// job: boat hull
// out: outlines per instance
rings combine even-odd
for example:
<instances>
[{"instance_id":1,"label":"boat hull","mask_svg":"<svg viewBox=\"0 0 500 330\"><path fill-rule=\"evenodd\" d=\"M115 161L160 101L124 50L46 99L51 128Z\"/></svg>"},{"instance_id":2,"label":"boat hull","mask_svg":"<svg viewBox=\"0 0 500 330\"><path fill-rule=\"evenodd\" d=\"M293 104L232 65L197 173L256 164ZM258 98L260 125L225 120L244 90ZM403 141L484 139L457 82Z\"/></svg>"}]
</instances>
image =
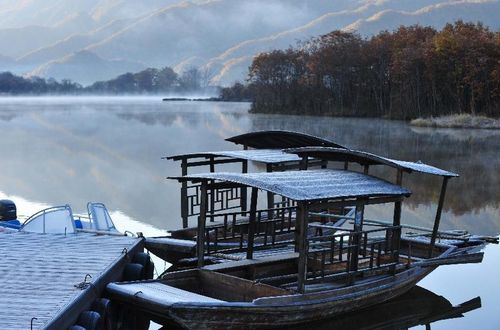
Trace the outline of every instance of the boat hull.
<instances>
[{"instance_id":1,"label":"boat hull","mask_svg":"<svg viewBox=\"0 0 500 330\"><path fill-rule=\"evenodd\" d=\"M194 257L196 254L196 242L194 241L182 239L178 239L167 237L148 237L145 241L145 246L149 251L167 262L174 263L180 260L180 259Z\"/></svg>"},{"instance_id":2,"label":"boat hull","mask_svg":"<svg viewBox=\"0 0 500 330\"><path fill-rule=\"evenodd\" d=\"M118 294L112 290L111 294L116 298L127 301L148 314L157 322L165 324L172 321L188 329L239 329L272 328L325 319L344 313L360 309L386 301L403 294L415 286L417 282L434 270L437 267L413 267L395 275L356 285L326 291L256 299L250 303L228 302L224 301L212 303L183 302L165 305L159 304L153 300L145 300L140 294L133 297Z\"/></svg>"}]
</instances>

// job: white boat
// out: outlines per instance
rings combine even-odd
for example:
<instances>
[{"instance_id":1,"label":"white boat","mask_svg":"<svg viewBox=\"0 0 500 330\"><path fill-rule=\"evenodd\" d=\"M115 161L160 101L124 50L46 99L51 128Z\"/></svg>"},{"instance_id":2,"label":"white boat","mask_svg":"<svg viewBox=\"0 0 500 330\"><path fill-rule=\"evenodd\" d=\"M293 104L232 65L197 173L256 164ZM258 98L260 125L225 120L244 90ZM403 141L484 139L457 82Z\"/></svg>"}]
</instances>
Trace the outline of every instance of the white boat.
<instances>
[{"instance_id":1,"label":"white boat","mask_svg":"<svg viewBox=\"0 0 500 330\"><path fill-rule=\"evenodd\" d=\"M103 203L88 202L87 207L87 215L74 215L70 205L53 206L39 211L29 217L22 223L17 217L17 212L15 204L11 201L7 200L2 200L0 210L3 211L4 216L8 215L8 219L0 221L0 226L5 228L27 232L58 234L67 234L81 232L87 232L107 234L117 234L122 235L116 228L106 207Z\"/></svg>"}]
</instances>

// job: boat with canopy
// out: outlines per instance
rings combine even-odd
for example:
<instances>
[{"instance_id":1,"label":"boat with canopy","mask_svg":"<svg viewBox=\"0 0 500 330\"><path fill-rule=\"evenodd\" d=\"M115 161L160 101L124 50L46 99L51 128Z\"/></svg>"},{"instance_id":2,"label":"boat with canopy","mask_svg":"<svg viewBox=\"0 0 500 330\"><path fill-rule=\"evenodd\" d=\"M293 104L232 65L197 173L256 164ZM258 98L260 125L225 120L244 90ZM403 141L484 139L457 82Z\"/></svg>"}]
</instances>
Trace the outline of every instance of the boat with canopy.
<instances>
[{"instance_id":1,"label":"boat with canopy","mask_svg":"<svg viewBox=\"0 0 500 330\"><path fill-rule=\"evenodd\" d=\"M350 164L356 163L361 165L363 173L368 174L370 166L380 165L396 169L397 173L395 183L401 185L404 173L418 172L430 175L444 177L436 219L439 222L448 179L459 175L421 162L413 162L391 159L362 151L349 149L334 142L301 133L282 131L263 131L240 135L226 140L245 146L246 150L198 153L173 156L167 158L177 161L181 161L182 175L189 175L188 168L204 166L208 167L211 173L215 173L215 165L236 162L242 162L242 173L248 173L248 161L265 164L266 172L272 172L297 169L326 168L330 162L344 162L344 169L348 169ZM246 243L244 236L237 233L248 226L247 188L222 186L208 192L208 222L206 235L210 235L209 244L227 245L226 247L243 247ZM275 242L288 243L294 239L296 211L295 201L267 191L267 209L258 210L257 219L258 224L256 238L258 244L268 246L270 240L275 250L280 245ZM170 232L172 236L146 238L146 247L153 253L165 260L174 264L171 271L195 265L197 225ZM200 215L201 185L197 182L192 183L184 181L181 185L181 212L184 224L191 223ZM354 207L344 206L336 209L330 208L328 214L314 213L315 221L310 227L310 231L335 231L348 220L353 220ZM447 231L438 233L464 240L463 232ZM226 256L215 255L210 262L223 262ZM427 233L421 233L420 238L428 237L434 230L427 230ZM286 229L275 230L280 223L286 223ZM267 148L280 148L291 147L286 149L264 149ZM303 146L315 143L319 146ZM400 209L400 203L396 203L396 207ZM233 257L241 259L242 255Z\"/></svg>"},{"instance_id":2,"label":"boat with canopy","mask_svg":"<svg viewBox=\"0 0 500 330\"><path fill-rule=\"evenodd\" d=\"M436 240L439 230L439 216L436 220L430 241L403 236L401 205L412 193L403 186L363 173L342 169L322 169L261 173L202 173L173 178L180 181L200 184L201 196L196 239L196 268L165 273L159 280L109 284L107 290L113 299L129 304L149 315L155 321L164 324L172 321L186 328L246 328L283 326L323 319L383 302L407 292L419 281L441 265L481 262L483 255L479 250L486 241L480 240ZM233 235L243 237L240 247L220 245L209 240L220 240L220 235L210 235L208 206L210 192L221 187L245 187L251 191L248 225ZM278 248L270 248L256 244L259 208L259 191L287 198L296 204L296 228L294 239ZM310 231L317 213L328 217L329 209L354 207L353 225L334 232ZM365 208L373 206L394 208L393 216L389 225L365 223ZM207 264L212 255L225 255L226 262ZM276 223L275 232L286 229L286 223ZM272 234L268 245L273 246Z\"/></svg>"}]
</instances>

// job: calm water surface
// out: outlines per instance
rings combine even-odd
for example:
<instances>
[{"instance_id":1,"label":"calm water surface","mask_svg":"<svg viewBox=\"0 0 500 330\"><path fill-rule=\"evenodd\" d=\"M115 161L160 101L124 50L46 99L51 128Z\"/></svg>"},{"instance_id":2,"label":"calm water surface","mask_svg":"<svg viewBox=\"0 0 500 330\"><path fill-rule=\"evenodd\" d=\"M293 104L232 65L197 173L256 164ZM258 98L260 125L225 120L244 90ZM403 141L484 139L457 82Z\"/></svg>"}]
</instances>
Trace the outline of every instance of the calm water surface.
<instances>
[{"instance_id":1,"label":"calm water surface","mask_svg":"<svg viewBox=\"0 0 500 330\"><path fill-rule=\"evenodd\" d=\"M299 131L331 139L341 144L395 158L414 161L418 160L459 173L460 177L449 182L441 229L460 228L479 234L496 235L500 233L500 131L413 128L402 122L373 119L328 118L248 114L249 105L245 103L163 102L154 98L2 98L0 102L0 148L2 155L0 166L0 198L12 198L18 205L19 213L29 215L46 206L70 203L76 212L83 212L87 201L103 201L110 209L119 229L145 232L151 235L180 227L179 184L165 177L180 174L179 164L161 159L162 156L199 151L240 149L226 142L224 138L254 130L279 129ZM500 315L498 308L500 301L500 247L488 246L483 264L441 267L418 284L439 298L424 297L429 304L444 299L454 306L479 296L482 307L466 313L463 317L431 323L432 329L500 329ZM440 187L440 179L414 174L405 176L404 182L413 192L403 210L403 222L431 227ZM390 217L392 209L374 207L367 211L370 218ZM400 317L393 305L386 305L386 319ZM364 318L373 317L373 323L379 322L380 310L365 312ZM393 181L394 173L379 173ZM340 324L322 323L325 328ZM393 328L405 327L394 321ZM408 304L410 310L418 311L417 307Z\"/></svg>"}]
</instances>

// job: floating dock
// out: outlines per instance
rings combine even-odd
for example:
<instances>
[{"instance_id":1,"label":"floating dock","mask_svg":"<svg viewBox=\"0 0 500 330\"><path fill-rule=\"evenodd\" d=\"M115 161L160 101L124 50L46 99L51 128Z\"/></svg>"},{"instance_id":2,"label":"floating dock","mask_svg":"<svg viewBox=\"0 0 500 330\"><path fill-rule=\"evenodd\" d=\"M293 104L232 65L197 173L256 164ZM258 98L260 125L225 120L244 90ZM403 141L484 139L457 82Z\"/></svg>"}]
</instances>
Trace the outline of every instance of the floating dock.
<instances>
[{"instance_id":1,"label":"floating dock","mask_svg":"<svg viewBox=\"0 0 500 330\"><path fill-rule=\"evenodd\" d=\"M2 259L0 266L0 329L65 329L76 323L81 312L89 309L93 301L100 296L107 283L121 279L123 270L135 253L142 252L144 245L143 239L124 236L98 235L89 233L67 234L45 234L17 232L13 233L0 233L0 252Z\"/></svg>"}]
</instances>

